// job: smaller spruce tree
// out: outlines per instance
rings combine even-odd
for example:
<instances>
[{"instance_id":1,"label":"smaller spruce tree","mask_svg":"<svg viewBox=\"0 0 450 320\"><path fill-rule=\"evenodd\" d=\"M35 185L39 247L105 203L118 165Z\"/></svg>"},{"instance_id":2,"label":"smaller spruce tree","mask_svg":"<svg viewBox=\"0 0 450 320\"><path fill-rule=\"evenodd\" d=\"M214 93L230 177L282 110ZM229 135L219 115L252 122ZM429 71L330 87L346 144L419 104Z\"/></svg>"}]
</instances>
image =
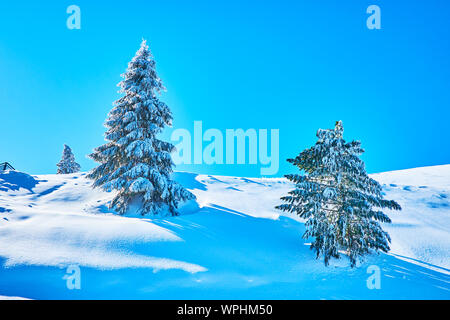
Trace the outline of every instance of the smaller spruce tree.
<instances>
[{"instance_id":1,"label":"smaller spruce tree","mask_svg":"<svg viewBox=\"0 0 450 320\"><path fill-rule=\"evenodd\" d=\"M287 196L281 198L285 203L276 207L283 211L295 213L305 220L306 230L302 238L314 238L310 248L316 252L316 258L323 256L325 265L328 265L330 258L340 258L339 251L345 251L349 258L352 267L356 265L357 257L361 258L371 250L387 252L389 248L390 237L387 232L383 231L379 222L390 223L390 218L379 209L386 208L394 210L401 210L400 205L394 201L383 199L382 188L378 182L368 176L366 172L364 163L359 157L364 151L361 147L360 141L352 141L348 143L343 139L343 130L342 121L337 121L334 129L318 130L317 134L318 140L314 146L301 152L295 159L288 159L288 161L299 168L305 174L290 174L285 177L295 184L295 189L289 192Z\"/></svg>"},{"instance_id":2,"label":"smaller spruce tree","mask_svg":"<svg viewBox=\"0 0 450 320\"><path fill-rule=\"evenodd\" d=\"M75 173L79 171L80 170L80 166L79 164L75 162L75 158L70 147L65 144L64 143L64 147L61 160L57 165L58 169L57 170L57 174L66 174Z\"/></svg>"}]
</instances>

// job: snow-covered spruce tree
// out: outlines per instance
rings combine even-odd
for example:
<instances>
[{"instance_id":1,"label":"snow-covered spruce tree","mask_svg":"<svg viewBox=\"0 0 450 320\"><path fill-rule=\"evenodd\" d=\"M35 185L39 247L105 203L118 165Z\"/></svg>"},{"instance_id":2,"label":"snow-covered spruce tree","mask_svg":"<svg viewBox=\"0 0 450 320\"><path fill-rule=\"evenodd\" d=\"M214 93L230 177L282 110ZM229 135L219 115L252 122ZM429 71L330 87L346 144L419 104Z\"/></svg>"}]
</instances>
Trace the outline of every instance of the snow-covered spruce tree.
<instances>
[{"instance_id":1,"label":"snow-covered spruce tree","mask_svg":"<svg viewBox=\"0 0 450 320\"><path fill-rule=\"evenodd\" d=\"M64 143L63 155L62 153L62 158L58 164L57 162L57 174L66 174L75 173L79 171L80 170L80 166L79 164L75 162L75 158L70 147L65 144Z\"/></svg>"},{"instance_id":2,"label":"snow-covered spruce tree","mask_svg":"<svg viewBox=\"0 0 450 320\"><path fill-rule=\"evenodd\" d=\"M140 204L140 214L157 214L166 209L173 215L177 215L178 202L196 198L193 194L171 179L173 163L170 153L174 150L174 145L160 140L156 137L166 125L171 125L172 115L167 105L158 98L164 87L155 70L155 61L144 39L140 48L129 64L126 72L122 74L123 80L118 84L124 96L116 101L105 123L107 130L105 136L107 143L95 149L90 157L101 164L90 172L88 177L94 180L93 187L100 187L107 191L118 190L117 194L110 203L110 207L122 214L126 212L130 204L135 201Z\"/></svg>"},{"instance_id":3,"label":"snow-covered spruce tree","mask_svg":"<svg viewBox=\"0 0 450 320\"><path fill-rule=\"evenodd\" d=\"M343 137L343 130L342 121L337 121L334 129L318 130L317 134L318 140L314 146L301 152L295 159L288 159L289 162L298 167L303 174L292 174L286 175L287 179L295 183L295 189L280 199L286 203L275 207L280 210L295 213L306 220L306 230L302 238L314 238L310 248L316 252L316 258L323 257L327 266L331 257L340 258L339 252L343 251L348 255L352 267L356 265L357 257L361 258L371 250L387 252L389 249L390 237L381 227L379 222L391 223L390 218L378 209L386 208L396 210L401 210L400 206L394 201L383 199L382 188L378 182L370 178L366 172L364 162L358 157L364 152L359 141L353 141L346 143Z\"/></svg>"}]
</instances>

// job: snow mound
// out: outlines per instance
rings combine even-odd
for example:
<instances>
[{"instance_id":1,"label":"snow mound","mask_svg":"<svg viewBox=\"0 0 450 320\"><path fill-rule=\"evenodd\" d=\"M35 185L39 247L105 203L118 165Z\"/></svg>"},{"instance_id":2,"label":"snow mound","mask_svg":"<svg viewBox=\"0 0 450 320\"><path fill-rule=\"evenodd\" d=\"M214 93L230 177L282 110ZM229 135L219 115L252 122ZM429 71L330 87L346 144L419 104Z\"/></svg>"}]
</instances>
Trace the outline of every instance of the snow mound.
<instances>
[{"instance_id":1,"label":"snow mound","mask_svg":"<svg viewBox=\"0 0 450 320\"><path fill-rule=\"evenodd\" d=\"M118 216L107 209L107 203L113 195L91 188L91 181L84 178L84 173L64 175L46 175L39 181L24 173L11 171L1 175L4 186L8 186L8 191L24 188L29 191L20 196L7 192L0 197L0 204L5 203L6 208L1 212L4 216L0 216L0 242L6 245L0 245L0 255L6 259L4 265L8 267L23 265L63 266L73 264L105 269L136 267L147 267L156 270L176 268L189 272L205 271L205 268L196 265L170 259L136 254L132 251L133 244L172 241L183 241L173 233L155 224L150 220L139 215L140 219Z\"/></svg>"},{"instance_id":2,"label":"snow mound","mask_svg":"<svg viewBox=\"0 0 450 320\"><path fill-rule=\"evenodd\" d=\"M394 199L402 206L403 210L397 213L391 211L392 224L387 224L383 227L392 236L391 253L410 258L430 264L450 269L450 165L439 166L419 168L388 172L372 175L373 178L383 184L383 188L388 198Z\"/></svg>"}]
</instances>

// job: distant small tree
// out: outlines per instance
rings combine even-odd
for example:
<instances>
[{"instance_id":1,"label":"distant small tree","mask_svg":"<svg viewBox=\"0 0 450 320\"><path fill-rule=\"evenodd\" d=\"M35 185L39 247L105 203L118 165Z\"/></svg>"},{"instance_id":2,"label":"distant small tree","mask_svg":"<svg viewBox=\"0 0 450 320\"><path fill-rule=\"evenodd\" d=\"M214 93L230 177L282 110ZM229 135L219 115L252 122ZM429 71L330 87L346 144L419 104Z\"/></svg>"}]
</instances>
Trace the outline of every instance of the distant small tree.
<instances>
[{"instance_id":1,"label":"distant small tree","mask_svg":"<svg viewBox=\"0 0 450 320\"><path fill-rule=\"evenodd\" d=\"M378 182L368 176L366 172L364 162L358 157L364 152L359 141L352 141L347 144L343 138L343 130L342 121L337 121L334 129L318 130L317 134L318 140L314 146L301 152L295 159L288 159L288 161L299 168L305 174L292 174L286 175L287 179L295 183L295 189L289 192L287 196L281 198L285 203L276 207L283 211L295 213L305 220L306 230L302 238L314 238L310 248L316 252L316 258L323 256L325 265L328 265L330 258L340 258L339 251L345 251L349 258L352 267L356 265L357 258L367 254L372 249L385 252L389 251L390 238L387 232L383 231L379 222L390 223L389 217L377 208L386 208L396 210L401 210L400 205L394 201L383 199L382 188Z\"/></svg>"},{"instance_id":2,"label":"distant small tree","mask_svg":"<svg viewBox=\"0 0 450 320\"><path fill-rule=\"evenodd\" d=\"M171 143L160 140L158 136L166 126L170 126L172 122L172 115L169 107L158 98L164 87L161 80L156 73L155 62L145 40L128 66L127 71L122 75L123 79L119 84L123 96L114 103L114 107L109 114L105 124L107 128L106 135L107 143L98 147L89 156L100 164L89 173L88 177L94 180L94 187L100 187L108 192L116 189L117 193L109 206L122 214L126 212L132 202L140 203L140 214L157 214L166 209L173 215L178 215L177 209L180 202L196 198L195 196L171 178L174 165L170 153L175 149Z\"/></svg>"},{"instance_id":3,"label":"distant small tree","mask_svg":"<svg viewBox=\"0 0 450 320\"><path fill-rule=\"evenodd\" d=\"M70 147L65 144L64 143L64 147L61 161L57 164L58 169L57 170L57 174L66 174L75 173L79 171L80 170L80 166L79 164L75 162L75 158Z\"/></svg>"}]
</instances>

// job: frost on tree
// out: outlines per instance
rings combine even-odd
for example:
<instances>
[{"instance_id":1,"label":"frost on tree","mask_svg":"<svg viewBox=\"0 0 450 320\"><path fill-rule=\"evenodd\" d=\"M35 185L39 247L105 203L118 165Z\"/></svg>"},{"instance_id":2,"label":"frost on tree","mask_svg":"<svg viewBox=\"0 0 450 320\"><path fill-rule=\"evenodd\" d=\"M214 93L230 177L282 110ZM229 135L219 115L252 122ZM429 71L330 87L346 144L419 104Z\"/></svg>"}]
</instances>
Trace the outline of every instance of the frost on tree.
<instances>
[{"instance_id":1,"label":"frost on tree","mask_svg":"<svg viewBox=\"0 0 450 320\"><path fill-rule=\"evenodd\" d=\"M80 170L80 166L79 164L75 162L75 158L70 147L66 145L64 145L64 147L61 161L57 164L58 169L57 170L57 174L66 174L75 173L79 171Z\"/></svg>"},{"instance_id":2,"label":"frost on tree","mask_svg":"<svg viewBox=\"0 0 450 320\"><path fill-rule=\"evenodd\" d=\"M343 130L342 121L337 121L334 129L318 130L317 134L318 140L314 146L301 152L295 159L287 160L300 169L302 174L290 174L285 177L295 184L295 189L289 192L287 196L281 198L285 203L276 207L283 211L295 213L305 220L306 230L302 238L314 238L310 248L315 251L317 258L322 257L327 266L331 257L340 258L339 252L343 251L348 255L352 267L356 265L357 258L361 258L372 250L387 252L389 248L390 238L387 232L382 230L380 223L391 223L389 217L380 210L384 208L395 210L401 210L399 204L394 201L383 199L382 188L378 182L370 178L366 172L364 162L358 157L364 152L359 141L346 142L343 138Z\"/></svg>"},{"instance_id":3,"label":"frost on tree","mask_svg":"<svg viewBox=\"0 0 450 320\"><path fill-rule=\"evenodd\" d=\"M158 99L160 94L165 89L155 70L155 62L145 40L128 66L127 71L122 75L123 79L118 85L124 95L114 103L113 109L109 112L105 125L107 129L105 136L107 143L95 149L90 157L101 164L91 171L88 177L94 179L94 187L100 187L107 191L117 190L117 193L109 206L122 214L126 212L132 202L140 204L140 214L157 214L167 209L172 215L176 215L179 202L196 198L193 194L171 179L174 164L170 154L174 149L174 145L156 138L165 126L170 126L172 121L172 115L167 105Z\"/></svg>"}]
</instances>

